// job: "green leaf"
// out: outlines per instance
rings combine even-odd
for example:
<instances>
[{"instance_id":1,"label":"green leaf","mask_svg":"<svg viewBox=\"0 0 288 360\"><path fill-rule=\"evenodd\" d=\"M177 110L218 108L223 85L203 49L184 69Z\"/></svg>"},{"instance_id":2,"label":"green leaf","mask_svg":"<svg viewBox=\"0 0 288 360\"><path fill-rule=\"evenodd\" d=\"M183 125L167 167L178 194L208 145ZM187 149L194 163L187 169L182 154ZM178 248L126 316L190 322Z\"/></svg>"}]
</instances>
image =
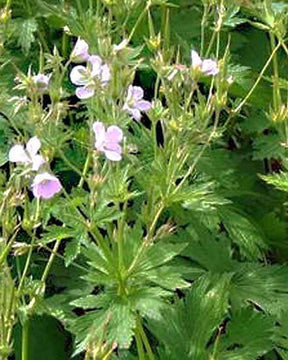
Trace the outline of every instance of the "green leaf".
<instances>
[{"instance_id":1,"label":"green leaf","mask_svg":"<svg viewBox=\"0 0 288 360\"><path fill-rule=\"evenodd\" d=\"M288 293L286 280L288 275L288 267L276 265L264 266L257 263L246 263L240 264L240 262L232 279L231 295L231 300L235 307L241 307L245 303L251 302L261 308L266 312L274 314L278 314L288 306Z\"/></svg>"},{"instance_id":2,"label":"green leaf","mask_svg":"<svg viewBox=\"0 0 288 360\"><path fill-rule=\"evenodd\" d=\"M35 38L34 34L37 30L38 29L38 25L35 19L33 18L29 18L31 19L24 20L21 24L19 31L18 45L21 46L22 49L25 54L28 54L32 44L35 40Z\"/></svg>"},{"instance_id":3,"label":"green leaf","mask_svg":"<svg viewBox=\"0 0 288 360\"><path fill-rule=\"evenodd\" d=\"M222 207L218 209L219 215L232 241L236 243L239 247L241 253L250 259L262 258L262 250L267 248L262 234L259 228L250 221L249 218L234 210L229 208L224 208Z\"/></svg>"},{"instance_id":4,"label":"green leaf","mask_svg":"<svg viewBox=\"0 0 288 360\"><path fill-rule=\"evenodd\" d=\"M65 266L69 266L73 260L75 260L77 256L78 256L80 252L81 244L80 239L73 239L67 243L65 249L64 255L65 259Z\"/></svg>"},{"instance_id":5,"label":"green leaf","mask_svg":"<svg viewBox=\"0 0 288 360\"><path fill-rule=\"evenodd\" d=\"M67 227L65 227L54 225L50 225L45 228L45 232L42 236L39 242L43 244L47 244L53 241L57 240L61 240L67 238L73 237L75 233L74 234L74 230Z\"/></svg>"},{"instance_id":6,"label":"green leaf","mask_svg":"<svg viewBox=\"0 0 288 360\"><path fill-rule=\"evenodd\" d=\"M256 160L272 159L273 158L275 159L284 158L285 154L285 149L281 144L281 140L278 134L272 133L270 133L266 135L262 135L256 138L253 143L253 149L254 147L253 155L253 159Z\"/></svg>"},{"instance_id":7,"label":"green leaf","mask_svg":"<svg viewBox=\"0 0 288 360\"><path fill-rule=\"evenodd\" d=\"M230 360L253 360L257 359L261 356L273 349L274 323L270 318L261 313L256 311L252 308L244 308L232 315L232 318L225 330L225 337L221 337L219 346L220 350L217 359Z\"/></svg>"},{"instance_id":8,"label":"green leaf","mask_svg":"<svg viewBox=\"0 0 288 360\"><path fill-rule=\"evenodd\" d=\"M133 314L128 304L123 303L119 302L114 304L108 311L110 322L109 320L107 328L108 330L108 341L117 342L120 348L129 348L130 344L131 344L134 332L134 329L136 325L136 319L135 314Z\"/></svg>"},{"instance_id":9,"label":"green leaf","mask_svg":"<svg viewBox=\"0 0 288 360\"><path fill-rule=\"evenodd\" d=\"M176 305L168 307L162 313L162 317L161 321L149 321L150 328L160 342L160 353L163 354L160 358L169 360L190 359L204 360L208 359L208 354L206 349L210 338L226 316L228 305L228 287L231 275L227 274L222 276L204 276L193 284L191 289L183 301L178 302Z\"/></svg>"},{"instance_id":10,"label":"green leaf","mask_svg":"<svg viewBox=\"0 0 288 360\"><path fill-rule=\"evenodd\" d=\"M160 242L159 243L153 244L148 245L148 249L144 250L142 255L134 268L133 273L134 274L145 272L152 269L156 268L170 261L175 257L180 254L187 245L187 243L174 244L170 243Z\"/></svg>"},{"instance_id":11,"label":"green leaf","mask_svg":"<svg viewBox=\"0 0 288 360\"><path fill-rule=\"evenodd\" d=\"M282 172L275 174L263 175L259 175L261 178L269 184L274 186L278 189L283 191L288 192L288 173Z\"/></svg>"}]
</instances>

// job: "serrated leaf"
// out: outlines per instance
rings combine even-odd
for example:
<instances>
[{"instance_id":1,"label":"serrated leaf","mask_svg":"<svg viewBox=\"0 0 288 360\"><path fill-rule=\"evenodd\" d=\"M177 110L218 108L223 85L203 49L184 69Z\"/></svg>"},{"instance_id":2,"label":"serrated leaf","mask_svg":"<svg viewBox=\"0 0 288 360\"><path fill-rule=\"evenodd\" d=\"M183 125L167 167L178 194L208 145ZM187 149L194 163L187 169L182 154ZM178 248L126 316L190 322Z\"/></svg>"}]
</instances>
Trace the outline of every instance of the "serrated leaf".
<instances>
[{"instance_id":1,"label":"serrated leaf","mask_svg":"<svg viewBox=\"0 0 288 360\"><path fill-rule=\"evenodd\" d=\"M39 241L39 243L47 244L53 241L57 240L61 240L67 238L73 237L74 235L74 230L67 227L65 227L54 225L50 225L45 228L45 233L44 233Z\"/></svg>"},{"instance_id":2,"label":"serrated leaf","mask_svg":"<svg viewBox=\"0 0 288 360\"><path fill-rule=\"evenodd\" d=\"M253 143L253 159L256 160L272 159L272 158L276 159L283 158L285 155L285 148L281 145L281 141L279 135L274 133L270 133L266 135L262 135L256 138Z\"/></svg>"},{"instance_id":3,"label":"serrated leaf","mask_svg":"<svg viewBox=\"0 0 288 360\"><path fill-rule=\"evenodd\" d=\"M134 329L136 325L136 316L132 312L130 308L127 304L123 303L115 303L108 311L110 321L108 323L108 341L116 342L120 348L129 348L130 344L131 344L134 332Z\"/></svg>"},{"instance_id":4,"label":"serrated leaf","mask_svg":"<svg viewBox=\"0 0 288 360\"><path fill-rule=\"evenodd\" d=\"M80 240L76 238L74 238L66 244L64 255L65 259L65 265L66 267L70 265L72 261L76 259L80 252L81 244Z\"/></svg>"},{"instance_id":5,"label":"serrated leaf","mask_svg":"<svg viewBox=\"0 0 288 360\"><path fill-rule=\"evenodd\" d=\"M21 47L25 54L28 54L32 44L35 40L35 38L34 34L37 30L38 26L36 20L33 18L29 18L31 19L24 20L21 25L21 29L20 27L19 32L18 45L21 46Z\"/></svg>"},{"instance_id":6,"label":"serrated leaf","mask_svg":"<svg viewBox=\"0 0 288 360\"><path fill-rule=\"evenodd\" d=\"M149 247L144 251L142 256L134 268L133 274L141 273L165 264L171 260L176 256L180 254L187 245L187 243L174 244L170 243L163 243L159 242L159 243L148 245Z\"/></svg>"},{"instance_id":7,"label":"serrated leaf","mask_svg":"<svg viewBox=\"0 0 288 360\"><path fill-rule=\"evenodd\" d=\"M249 219L249 218L231 209L222 207L218 209L219 215L232 241L238 244L241 253L245 256L251 259L260 258L262 257L262 250L267 248L260 229L255 226Z\"/></svg>"},{"instance_id":8,"label":"serrated leaf","mask_svg":"<svg viewBox=\"0 0 288 360\"><path fill-rule=\"evenodd\" d=\"M228 304L228 286L232 275L226 274L222 276L204 276L193 284L191 289L183 301L176 303L176 305L168 307L162 313L162 317L161 321L149 321L151 330L155 334L163 348L161 359L177 360L182 359L197 359L201 360L208 359L207 345L213 333L221 323L226 315Z\"/></svg>"},{"instance_id":9,"label":"serrated leaf","mask_svg":"<svg viewBox=\"0 0 288 360\"><path fill-rule=\"evenodd\" d=\"M288 192L288 173L282 172L275 174L264 175L260 175L261 178L269 184L274 186L278 189L283 191Z\"/></svg>"},{"instance_id":10,"label":"serrated leaf","mask_svg":"<svg viewBox=\"0 0 288 360\"><path fill-rule=\"evenodd\" d=\"M271 350L272 350L273 346L274 324L271 318L268 317L263 314L256 311L252 308L245 308L232 315L232 318L225 330L225 336L220 341L219 359L228 360L254 360Z\"/></svg>"}]
</instances>

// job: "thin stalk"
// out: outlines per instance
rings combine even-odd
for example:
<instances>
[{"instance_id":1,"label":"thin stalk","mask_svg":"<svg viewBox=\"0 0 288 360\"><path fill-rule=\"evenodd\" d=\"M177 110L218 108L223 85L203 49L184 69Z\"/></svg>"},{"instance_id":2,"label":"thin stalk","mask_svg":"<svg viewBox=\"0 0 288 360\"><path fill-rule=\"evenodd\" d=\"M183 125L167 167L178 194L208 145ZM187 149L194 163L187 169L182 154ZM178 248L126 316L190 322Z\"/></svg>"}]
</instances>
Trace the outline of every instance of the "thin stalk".
<instances>
[{"instance_id":1,"label":"thin stalk","mask_svg":"<svg viewBox=\"0 0 288 360\"><path fill-rule=\"evenodd\" d=\"M138 359L141 360L145 360L145 354L144 350L141 336L137 324L136 326L135 333L136 347L137 345Z\"/></svg>"},{"instance_id":2,"label":"thin stalk","mask_svg":"<svg viewBox=\"0 0 288 360\"><path fill-rule=\"evenodd\" d=\"M232 110L235 115L240 110L250 97L258 85L264 74L266 70L270 64L274 56L278 50L281 45L280 41L275 48L273 50L270 56L266 62L259 75L257 79L253 85L250 90L245 97L241 102L236 108L235 110ZM283 44L282 45L283 47Z\"/></svg>"},{"instance_id":3,"label":"thin stalk","mask_svg":"<svg viewBox=\"0 0 288 360\"><path fill-rule=\"evenodd\" d=\"M148 339L142 325L140 317L138 317L137 321L138 325L138 329L141 337L148 356L149 360L154 360L154 356Z\"/></svg>"},{"instance_id":4,"label":"thin stalk","mask_svg":"<svg viewBox=\"0 0 288 360\"><path fill-rule=\"evenodd\" d=\"M279 107L281 103L281 97L279 85L279 71L278 66L277 53L275 53L275 55L273 58L274 82L273 80L273 98L274 108L276 111ZM270 42L272 51L274 50L276 46L275 37L274 35L270 33L269 35L270 37Z\"/></svg>"},{"instance_id":5,"label":"thin stalk","mask_svg":"<svg viewBox=\"0 0 288 360\"><path fill-rule=\"evenodd\" d=\"M87 172L89 168L90 160L91 156L90 158L90 153L88 150L88 152L84 166L80 180L78 184L78 187L82 187L84 183Z\"/></svg>"},{"instance_id":6,"label":"thin stalk","mask_svg":"<svg viewBox=\"0 0 288 360\"><path fill-rule=\"evenodd\" d=\"M38 220L40 208L40 199L38 198L37 200L35 216L34 221L34 228L33 230L31 242L26 261L25 265L20 281L18 289L18 293L19 292L21 291L27 274L29 267L33 251L34 244L36 240L36 225Z\"/></svg>"},{"instance_id":7,"label":"thin stalk","mask_svg":"<svg viewBox=\"0 0 288 360\"><path fill-rule=\"evenodd\" d=\"M46 280L50 270L53 262L56 255L61 242L61 239L57 239L55 243L52 251L43 273L41 278L41 282L44 283L45 283Z\"/></svg>"},{"instance_id":8,"label":"thin stalk","mask_svg":"<svg viewBox=\"0 0 288 360\"><path fill-rule=\"evenodd\" d=\"M143 19L145 15L148 11L150 7L150 1L148 1L147 6L146 5L144 9L143 9L134 26L132 29L128 38L128 42L130 42L137 28Z\"/></svg>"},{"instance_id":9,"label":"thin stalk","mask_svg":"<svg viewBox=\"0 0 288 360\"><path fill-rule=\"evenodd\" d=\"M200 52L200 56L203 56L204 45L205 41L205 26L207 19L207 7L208 6L204 5L204 10L201 22L201 41Z\"/></svg>"},{"instance_id":10,"label":"thin stalk","mask_svg":"<svg viewBox=\"0 0 288 360\"><path fill-rule=\"evenodd\" d=\"M172 194L176 194L177 192L194 170L199 160L209 145L211 140L215 134L218 125L220 114L220 112L218 108L216 111L215 120L212 131L211 132L205 144L192 164L189 168L179 184L177 185Z\"/></svg>"},{"instance_id":11,"label":"thin stalk","mask_svg":"<svg viewBox=\"0 0 288 360\"><path fill-rule=\"evenodd\" d=\"M42 244L41 247L42 247L46 250L52 253L57 257L62 260L65 261L65 257L59 254L52 249L51 249L47 246L44 244ZM77 267L77 268L86 272L88 272L90 271L86 268L74 262L71 262L71 266Z\"/></svg>"}]
</instances>

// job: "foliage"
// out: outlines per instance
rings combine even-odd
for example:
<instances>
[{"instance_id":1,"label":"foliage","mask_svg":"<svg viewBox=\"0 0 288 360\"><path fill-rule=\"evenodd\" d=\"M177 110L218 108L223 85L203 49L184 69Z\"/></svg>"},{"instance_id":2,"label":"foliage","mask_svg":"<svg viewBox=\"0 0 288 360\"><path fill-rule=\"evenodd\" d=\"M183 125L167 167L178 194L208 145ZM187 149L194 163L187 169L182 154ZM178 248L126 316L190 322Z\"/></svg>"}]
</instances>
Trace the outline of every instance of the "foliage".
<instances>
[{"instance_id":1,"label":"foliage","mask_svg":"<svg viewBox=\"0 0 288 360\"><path fill-rule=\"evenodd\" d=\"M265 360L288 359L288 286L287 201L288 181L288 117L287 38L288 6L284 1L270 0L117 0L0 0L0 359L30 360L35 358L155 360Z\"/></svg>"}]
</instances>

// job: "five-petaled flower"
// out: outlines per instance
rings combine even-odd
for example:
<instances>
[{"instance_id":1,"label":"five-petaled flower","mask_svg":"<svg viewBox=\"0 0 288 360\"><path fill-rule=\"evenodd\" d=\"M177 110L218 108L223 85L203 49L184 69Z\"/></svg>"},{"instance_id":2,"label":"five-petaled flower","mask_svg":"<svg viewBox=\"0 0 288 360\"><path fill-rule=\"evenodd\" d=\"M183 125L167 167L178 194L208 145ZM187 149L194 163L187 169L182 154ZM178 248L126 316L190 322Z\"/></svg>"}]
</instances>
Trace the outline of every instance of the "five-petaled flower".
<instances>
[{"instance_id":1,"label":"five-petaled flower","mask_svg":"<svg viewBox=\"0 0 288 360\"><path fill-rule=\"evenodd\" d=\"M89 46L86 42L86 41L80 38L78 38L72 51L70 57L72 62L73 61L75 63L82 63L88 60L89 56L90 56L88 52L89 48Z\"/></svg>"},{"instance_id":2,"label":"five-petaled flower","mask_svg":"<svg viewBox=\"0 0 288 360\"><path fill-rule=\"evenodd\" d=\"M108 81L109 81L111 76L109 68L107 64L103 64L102 60L99 56L93 55L88 58L87 66L85 67L82 65L75 66L72 70L70 74L70 78L72 83L79 86L76 90L76 96L80 99L87 99L93 96L98 85L103 86L107 85Z\"/></svg>"},{"instance_id":3,"label":"five-petaled flower","mask_svg":"<svg viewBox=\"0 0 288 360\"><path fill-rule=\"evenodd\" d=\"M200 70L203 74L215 76L216 75L219 73L219 68L217 63L218 62L212 59L206 59L202 60L199 55L195 50L192 50L191 52L191 56L192 68L195 70Z\"/></svg>"},{"instance_id":4,"label":"five-petaled flower","mask_svg":"<svg viewBox=\"0 0 288 360\"><path fill-rule=\"evenodd\" d=\"M49 82L50 80L51 74L47 75L39 73L39 74L33 76L33 81L36 87L39 92L43 92L47 90L48 90L49 86Z\"/></svg>"},{"instance_id":5,"label":"five-petaled flower","mask_svg":"<svg viewBox=\"0 0 288 360\"><path fill-rule=\"evenodd\" d=\"M62 187L61 183L60 182L57 177L47 172L42 172L44 173L38 174L36 175L32 184L32 190L34 197L48 199L52 197L57 193L61 191Z\"/></svg>"},{"instance_id":6,"label":"five-petaled flower","mask_svg":"<svg viewBox=\"0 0 288 360\"><path fill-rule=\"evenodd\" d=\"M103 122L94 122L93 126L93 130L95 134L95 148L99 151L104 153L107 158L112 161L120 161L122 157L122 150L121 145L119 145L123 138L123 132L119 127L114 125L109 126L106 131Z\"/></svg>"},{"instance_id":7,"label":"five-petaled flower","mask_svg":"<svg viewBox=\"0 0 288 360\"><path fill-rule=\"evenodd\" d=\"M28 163L32 165L32 170L37 171L40 167L45 161L43 157L41 155L37 154L41 146L41 143L39 139L35 136L28 141L26 145L26 149L24 149L23 145L18 144L13 146L10 150L9 153L8 157L10 162L23 163Z\"/></svg>"},{"instance_id":8,"label":"five-petaled flower","mask_svg":"<svg viewBox=\"0 0 288 360\"><path fill-rule=\"evenodd\" d=\"M128 89L128 91L125 103L123 107L123 110L127 111L135 120L140 121L141 117L141 111L146 112L150 109L152 105L149 101L143 100L144 93L142 88L138 86L134 86L130 85Z\"/></svg>"}]
</instances>

